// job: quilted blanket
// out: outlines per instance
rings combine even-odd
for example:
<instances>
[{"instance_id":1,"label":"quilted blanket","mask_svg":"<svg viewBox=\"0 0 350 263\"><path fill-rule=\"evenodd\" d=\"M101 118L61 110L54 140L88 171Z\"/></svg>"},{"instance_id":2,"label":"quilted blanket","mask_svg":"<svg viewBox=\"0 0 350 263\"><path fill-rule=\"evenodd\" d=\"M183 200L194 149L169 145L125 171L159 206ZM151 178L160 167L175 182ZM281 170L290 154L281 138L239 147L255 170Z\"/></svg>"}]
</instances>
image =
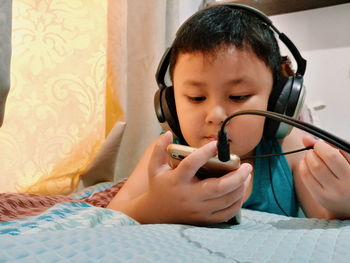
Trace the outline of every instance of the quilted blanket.
<instances>
[{"instance_id":1,"label":"quilted blanket","mask_svg":"<svg viewBox=\"0 0 350 263\"><path fill-rule=\"evenodd\" d=\"M350 262L350 221L309 219L303 218L293 218L242 209L242 223L234 226L223 224L215 225L208 227L199 227L186 225L164 224L141 225L124 214L101 207L97 207L86 202L63 202L55 205L38 215L0 223L0 262L319 262Z\"/></svg>"}]
</instances>

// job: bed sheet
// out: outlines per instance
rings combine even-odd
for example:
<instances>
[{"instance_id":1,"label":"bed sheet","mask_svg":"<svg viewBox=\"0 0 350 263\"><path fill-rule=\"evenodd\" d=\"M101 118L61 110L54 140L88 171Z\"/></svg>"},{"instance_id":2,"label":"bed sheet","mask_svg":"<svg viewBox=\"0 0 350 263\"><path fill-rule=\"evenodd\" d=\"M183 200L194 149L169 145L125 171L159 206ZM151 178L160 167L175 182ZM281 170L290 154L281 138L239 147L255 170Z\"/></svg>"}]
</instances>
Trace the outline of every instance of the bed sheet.
<instances>
[{"instance_id":1,"label":"bed sheet","mask_svg":"<svg viewBox=\"0 0 350 263\"><path fill-rule=\"evenodd\" d=\"M48 220L48 224L35 224L39 219L34 217L21 226L28 230L16 234L7 232L0 236L0 262L319 262L349 262L350 256L350 225L349 221L291 218L242 209L242 221L241 225L231 226L223 224L207 227L198 227L186 225L165 224L141 225L121 213L107 209L80 205L80 209L76 209L75 217L71 218L63 214L72 214L65 203L66 207L57 204L54 209L62 209L60 216L53 221Z\"/></svg>"},{"instance_id":2,"label":"bed sheet","mask_svg":"<svg viewBox=\"0 0 350 263\"><path fill-rule=\"evenodd\" d=\"M208 227L199 227L186 225L166 224L159 224L141 225L129 217L116 211L94 206L84 202L64 202L55 205L39 215L0 223L0 262L132 262L318 262L350 262L350 221L295 218L242 209L242 221L240 225L231 226L226 224L215 225Z\"/></svg>"}]
</instances>

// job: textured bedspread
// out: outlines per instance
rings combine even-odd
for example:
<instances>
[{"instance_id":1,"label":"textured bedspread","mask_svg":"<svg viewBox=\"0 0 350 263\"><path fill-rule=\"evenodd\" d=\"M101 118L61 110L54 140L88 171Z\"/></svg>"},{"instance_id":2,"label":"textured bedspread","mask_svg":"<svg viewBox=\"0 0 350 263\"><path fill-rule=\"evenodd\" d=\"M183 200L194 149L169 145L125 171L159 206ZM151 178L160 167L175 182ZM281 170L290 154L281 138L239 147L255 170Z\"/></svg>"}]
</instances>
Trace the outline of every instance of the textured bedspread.
<instances>
[{"instance_id":1,"label":"textured bedspread","mask_svg":"<svg viewBox=\"0 0 350 263\"><path fill-rule=\"evenodd\" d=\"M242 221L240 225L233 226L222 224L209 227L199 227L184 225L159 224L151 225L141 225L125 215L116 211L103 208L105 202L103 197L112 194L113 188L107 190L95 189L97 196L93 197L90 192L72 196L68 201L58 203L39 214L20 219L0 222L0 262L137 262L269 262L350 262L350 221L306 219L302 218L293 218L242 209ZM83 200L91 202L79 202L75 200ZM96 201L101 207L95 206Z\"/></svg>"},{"instance_id":2,"label":"textured bedspread","mask_svg":"<svg viewBox=\"0 0 350 263\"><path fill-rule=\"evenodd\" d=\"M56 206L44 213L43 218L34 217L30 219L11 221L12 227L26 230L17 232L4 232L0 237L0 262L318 262L350 262L350 221L332 221L296 218L290 218L265 213L246 210L242 210L242 224L237 226L219 225L208 227L198 227L183 225L140 225L123 214L108 209L93 207L89 205L63 203ZM55 209L55 217L45 221ZM7 227L2 225L2 231Z\"/></svg>"}]
</instances>

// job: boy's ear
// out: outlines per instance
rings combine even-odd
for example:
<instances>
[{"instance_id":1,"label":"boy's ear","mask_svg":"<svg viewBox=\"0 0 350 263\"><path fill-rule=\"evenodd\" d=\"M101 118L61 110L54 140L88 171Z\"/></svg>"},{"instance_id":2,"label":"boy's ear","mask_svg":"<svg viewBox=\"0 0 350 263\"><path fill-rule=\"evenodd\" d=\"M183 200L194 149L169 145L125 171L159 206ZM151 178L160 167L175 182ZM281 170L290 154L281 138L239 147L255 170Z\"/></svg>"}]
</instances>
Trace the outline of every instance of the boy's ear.
<instances>
[{"instance_id":1,"label":"boy's ear","mask_svg":"<svg viewBox=\"0 0 350 263\"><path fill-rule=\"evenodd\" d=\"M292 66L292 63L289 57L287 56L281 56L281 70L282 74L284 77L288 77L295 76L296 73Z\"/></svg>"}]
</instances>

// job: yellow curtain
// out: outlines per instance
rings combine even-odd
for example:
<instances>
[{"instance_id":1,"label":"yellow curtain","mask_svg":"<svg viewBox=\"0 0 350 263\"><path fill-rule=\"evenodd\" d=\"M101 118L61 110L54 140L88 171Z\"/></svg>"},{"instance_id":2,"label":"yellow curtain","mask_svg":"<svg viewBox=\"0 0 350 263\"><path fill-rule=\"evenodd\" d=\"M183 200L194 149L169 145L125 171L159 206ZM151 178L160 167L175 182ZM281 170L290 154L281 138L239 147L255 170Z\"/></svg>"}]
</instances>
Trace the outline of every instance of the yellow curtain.
<instances>
[{"instance_id":1,"label":"yellow curtain","mask_svg":"<svg viewBox=\"0 0 350 263\"><path fill-rule=\"evenodd\" d=\"M100 148L106 136L117 120L123 118L123 113L118 101L118 91L114 88L112 73L108 65L113 63L107 62L108 30L108 0L13 0L11 83L11 87L6 108L6 118L3 126L0 130L0 192L24 192L46 194L67 194L73 191L77 186L80 174L84 171Z\"/></svg>"}]
</instances>

